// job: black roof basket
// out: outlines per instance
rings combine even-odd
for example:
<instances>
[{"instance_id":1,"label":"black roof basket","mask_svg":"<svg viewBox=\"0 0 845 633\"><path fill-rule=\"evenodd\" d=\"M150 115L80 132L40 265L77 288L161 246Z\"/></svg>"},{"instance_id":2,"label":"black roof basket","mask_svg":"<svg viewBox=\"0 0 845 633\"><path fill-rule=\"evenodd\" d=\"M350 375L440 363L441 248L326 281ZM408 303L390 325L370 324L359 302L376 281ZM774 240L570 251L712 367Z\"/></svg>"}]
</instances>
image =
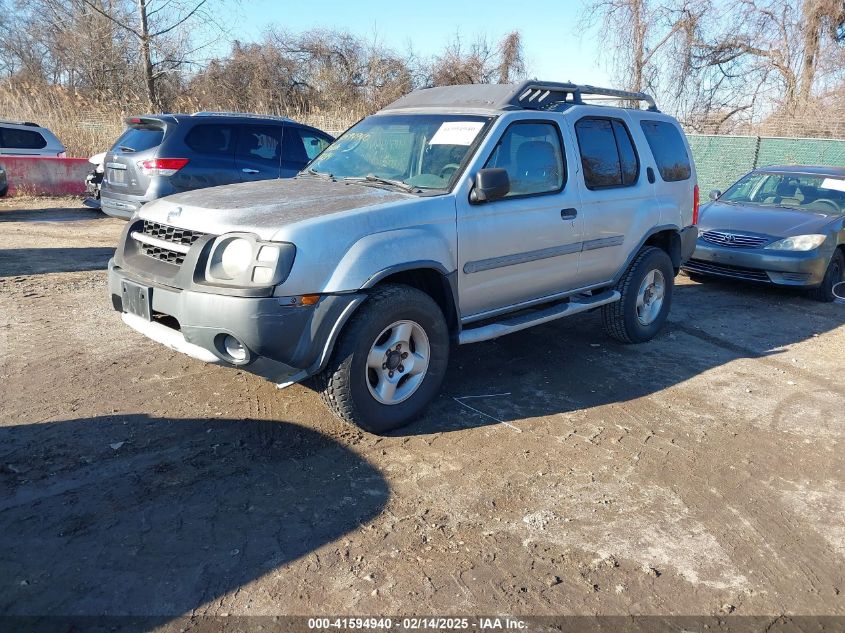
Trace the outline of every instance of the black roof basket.
<instances>
[{"instance_id":1,"label":"black roof basket","mask_svg":"<svg viewBox=\"0 0 845 633\"><path fill-rule=\"evenodd\" d=\"M635 102L642 101L646 102L648 111L658 111L653 98L646 93L621 90L569 83L541 82L534 80L529 80L518 86L503 105L524 109L547 110L555 110L563 107L567 104L583 104L583 96Z\"/></svg>"}]
</instances>

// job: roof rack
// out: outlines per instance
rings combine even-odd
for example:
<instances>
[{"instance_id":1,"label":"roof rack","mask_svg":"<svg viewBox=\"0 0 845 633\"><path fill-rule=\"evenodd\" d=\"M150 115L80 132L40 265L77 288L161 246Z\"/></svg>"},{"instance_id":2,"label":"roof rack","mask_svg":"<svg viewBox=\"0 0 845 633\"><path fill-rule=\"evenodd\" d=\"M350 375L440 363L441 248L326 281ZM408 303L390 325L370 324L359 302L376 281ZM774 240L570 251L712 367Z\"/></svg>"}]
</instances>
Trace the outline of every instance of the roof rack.
<instances>
[{"instance_id":1,"label":"roof rack","mask_svg":"<svg viewBox=\"0 0 845 633\"><path fill-rule=\"evenodd\" d=\"M643 101L647 103L649 111L658 112L654 99L648 94L641 92L636 92L569 83L545 82L539 82L535 80L529 80L519 85L511 94L504 105L508 105L522 109L549 110L556 110L570 104L583 104L583 96L593 96L601 98L634 102Z\"/></svg>"},{"instance_id":2,"label":"roof rack","mask_svg":"<svg viewBox=\"0 0 845 633\"><path fill-rule=\"evenodd\" d=\"M22 121L4 120L0 120L0 124L20 125L24 126L35 127L42 127L36 123L32 122Z\"/></svg>"},{"instance_id":3,"label":"roof rack","mask_svg":"<svg viewBox=\"0 0 845 633\"><path fill-rule=\"evenodd\" d=\"M264 115L252 113L233 112L221 111L200 111L192 114L191 116L210 116L233 117L238 117L275 120L282 121L293 121L289 117L270 115Z\"/></svg>"}]
</instances>

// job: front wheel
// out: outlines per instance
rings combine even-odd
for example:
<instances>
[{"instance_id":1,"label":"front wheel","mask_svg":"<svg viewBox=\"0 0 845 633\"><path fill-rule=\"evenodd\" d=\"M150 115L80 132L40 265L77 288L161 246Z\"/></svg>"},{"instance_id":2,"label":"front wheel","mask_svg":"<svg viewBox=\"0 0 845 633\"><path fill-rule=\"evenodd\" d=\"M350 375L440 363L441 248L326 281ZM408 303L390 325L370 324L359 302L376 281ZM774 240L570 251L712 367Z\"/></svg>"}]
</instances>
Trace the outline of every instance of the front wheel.
<instances>
[{"instance_id":1,"label":"front wheel","mask_svg":"<svg viewBox=\"0 0 845 633\"><path fill-rule=\"evenodd\" d=\"M408 286L388 284L375 289L343 330L327 367L315 380L323 400L334 413L344 420L353 423L370 432L382 433L404 426L417 417L437 394L447 369L450 342L446 321L438 305L427 294Z\"/></svg>"},{"instance_id":2,"label":"front wheel","mask_svg":"<svg viewBox=\"0 0 845 633\"><path fill-rule=\"evenodd\" d=\"M671 304L674 284L674 268L671 260L666 252L656 247L646 247L641 250L617 284L616 289L621 295L621 300L602 306L603 325L607 334L623 343L638 343L650 340L661 330L668 316Z\"/></svg>"},{"instance_id":3,"label":"front wheel","mask_svg":"<svg viewBox=\"0 0 845 633\"><path fill-rule=\"evenodd\" d=\"M836 297L834 288L845 280L845 257L842 250L837 249L833 255L820 286L810 291L811 298L823 302L830 302L835 301ZM841 286L836 290L841 292Z\"/></svg>"}]
</instances>

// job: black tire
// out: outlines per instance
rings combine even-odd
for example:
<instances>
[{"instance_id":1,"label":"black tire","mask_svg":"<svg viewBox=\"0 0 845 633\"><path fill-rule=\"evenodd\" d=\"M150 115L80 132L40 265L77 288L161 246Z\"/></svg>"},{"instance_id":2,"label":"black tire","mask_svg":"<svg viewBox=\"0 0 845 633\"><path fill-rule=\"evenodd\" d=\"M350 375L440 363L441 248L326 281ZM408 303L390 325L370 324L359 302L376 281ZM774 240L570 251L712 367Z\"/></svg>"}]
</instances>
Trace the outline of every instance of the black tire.
<instances>
[{"instance_id":1,"label":"black tire","mask_svg":"<svg viewBox=\"0 0 845 633\"><path fill-rule=\"evenodd\" d=\"M842 282L845 277L845 258L841 249L837 249L834 253L829 264L824 278L820 286L809 291L810 297L818 301L825 302L833 302L836 298L833 289L837 284Z\"/></svg>"},{"instance_id":2,"label":"black tire","mask_svg":"<svg viewBox=\"0 0 845 633\"><path fill-rule=\"evenodd\" d=\"M395 284L387 284L376 288L352 317L342 331L326 368L314 378L313 385L320 391L323 402L341 419L355 424L370 433L381 434L405 426L419 416L438 393L447 369L450 344L448 328L442 311L430 296L412 287ZM403 320L414 321L424 330L430 346L429 365L417 390L404 401L389 405L381 403L371 394L368 383L367 357L378 336L390 325Z\"/></svg>"},{"instance_id":3,"label":"black tire","mask_svg":"<svg viewBox=\"0 0 845 633\"><path fill-rule=\"evenodd\" d=\"M640 343L650 340L661 330L667 318L671 306L674 283L674 269L671 259L664 250L654 247L644 247L637 255L614 289L621 293L621 300L602 306L603 327L606 333L613 338L624 343ZM653 270L661 271L664 281L664 289L663 302L659 312L653 321L644 326L637 317L637 296L641 285L646 276Z\"/></svg>"}]
</instances>

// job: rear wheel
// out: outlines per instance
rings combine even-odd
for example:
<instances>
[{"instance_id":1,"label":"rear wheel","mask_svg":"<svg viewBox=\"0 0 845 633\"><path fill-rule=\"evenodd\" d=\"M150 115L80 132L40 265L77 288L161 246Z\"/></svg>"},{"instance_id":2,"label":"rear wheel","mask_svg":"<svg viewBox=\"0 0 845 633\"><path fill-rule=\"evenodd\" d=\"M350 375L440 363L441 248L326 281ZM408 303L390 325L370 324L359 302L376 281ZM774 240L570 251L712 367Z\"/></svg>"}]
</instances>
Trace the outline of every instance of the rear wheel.
<instances>
[{"instance_id":1,"label":"rear wheel","mask_svg":"<svg viewBox=\"0 0 845 633\"><path fill-rule=\"evenodd\" d=\"M810 295L813 299L824 302L831 302L835 300L834 288L845 280L845 258L841 249L837 249L834 254L830 262L823 280L820 286L810 291ZM841 287L836 290L841 290Z\"/></svg>"},{"instance_id":2,"label":"rear wheel","mask_svg":"<svg viewBox=\"0 0 845 633\"><path fill-rule=\"evenodd\" d=\"M406 425L419 415L437 394L447 368L450 342L445 319L438 305L426 294L412 287L389 284L376 289L344 328L327 367L315 380L323 400L338 417L373 433L383 433Z\"/></svg>"},{"instance_id":3,"label":"rear wheel","mask_svg":"<svg viewBox=\"0 0 845 633\"><path fill-rule=\"evenodd\" d=\"M671 260L666 252L656 247L646 247L641 250L617 284L616 289L622 295L620 300L602 307L603 326L607 334L623 343L640 343L651 339L659 332L667 319L671 304L674 282L674 269Z\"/></svg>"}]
</instances>

